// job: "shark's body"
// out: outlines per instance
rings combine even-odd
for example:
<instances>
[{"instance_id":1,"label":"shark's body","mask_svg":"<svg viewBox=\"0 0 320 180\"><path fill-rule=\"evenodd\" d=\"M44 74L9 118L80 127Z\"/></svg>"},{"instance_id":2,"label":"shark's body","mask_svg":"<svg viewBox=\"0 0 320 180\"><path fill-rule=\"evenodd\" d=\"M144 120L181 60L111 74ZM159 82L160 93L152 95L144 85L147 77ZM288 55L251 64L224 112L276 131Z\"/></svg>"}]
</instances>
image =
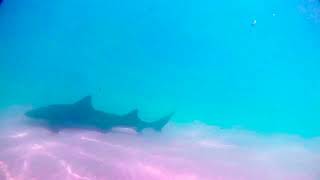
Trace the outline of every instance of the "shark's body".
<instances>
[{"instance_id":1,"label":"shark's body","mask_svg":"<svg viewBox=\"0 0 320 180\"><path fill-rule=\"evenodd\" d=\"M73 104L67 104L51 105L31 110L24 114L31 119L28 120L28 124L44 127L48 129L53 132L58 132L63 129L82 129L93 130L103 132L107 132L113 128L120 127L125 127L132 128L139 132L146 128L151 128L158 131L161 131L163 127L167 124L172 114L169 115L157 121L153 122L146 122L141 120L138 116L138 111L134 110L124 115L119 115L108 113L102 111L96 110L92 107L91 101L91 97L88 96Z\"/></svg>"}]
</instances>

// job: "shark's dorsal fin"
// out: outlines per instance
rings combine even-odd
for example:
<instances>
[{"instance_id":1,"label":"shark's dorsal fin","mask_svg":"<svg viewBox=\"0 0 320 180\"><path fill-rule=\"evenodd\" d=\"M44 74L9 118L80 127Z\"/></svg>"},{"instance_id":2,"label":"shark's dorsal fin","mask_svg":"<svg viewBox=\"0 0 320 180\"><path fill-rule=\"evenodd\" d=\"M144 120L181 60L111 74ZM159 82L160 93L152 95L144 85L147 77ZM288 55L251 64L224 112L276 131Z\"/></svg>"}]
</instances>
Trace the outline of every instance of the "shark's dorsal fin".
<instances>
[{"instance_id":1,"label":"shark's dorsal fin","mask_svg":"<svg viewBox=\"0 0 320 180\"><path fill-rule=\"evenodd\" d=\"M87 96L83 98L75 103L73 104L77 107L78 107L82 109L90 109L94 108L92 106L92 100L91 96Z\"/></svg>"},{"instance_id":2,"label":"shark's dorsal fin","mask_svg":"<svg viewBox=\"0 0 320 180\"><path fill-rule=\"evenodd\" d=\"M138 111L139 110L135 109L126 114L124 116L130 119L138 119Z\"/></svg>"}]
</instances>

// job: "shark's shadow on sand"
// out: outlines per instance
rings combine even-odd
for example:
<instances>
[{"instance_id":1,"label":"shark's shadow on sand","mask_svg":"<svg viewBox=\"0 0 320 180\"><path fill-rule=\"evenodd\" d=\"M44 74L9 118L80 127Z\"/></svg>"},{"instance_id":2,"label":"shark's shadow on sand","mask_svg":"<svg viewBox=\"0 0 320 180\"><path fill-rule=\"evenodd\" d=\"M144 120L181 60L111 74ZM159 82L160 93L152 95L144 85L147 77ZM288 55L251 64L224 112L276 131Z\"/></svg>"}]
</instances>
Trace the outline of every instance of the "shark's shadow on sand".
<instances>
[{"instance_id":1,"label":"shark's shadow on sand","mask_svg":"<svg viewBox=\"0 0 320 180\"><path fill-rule=\"evenodd\" d=\"M119 127L123 127L132 128L139 132L146 128L151 128L157 131L161 131L163 127L167 124L173 114L172 113L164 117L157 121L151 122L142 121L138 116L138 111L134 110L124 115L120 115L108 113L94 109L91 102L91 96L87 96L79 101L73 104L61 104L51 105L44 107L37 108L26 112L25 115L29 117L26 124L43 127L51 131L56 133L64 129L81 129L92 130L102 132L107 132L114 128Z\"/></svg>"}]
</instances>

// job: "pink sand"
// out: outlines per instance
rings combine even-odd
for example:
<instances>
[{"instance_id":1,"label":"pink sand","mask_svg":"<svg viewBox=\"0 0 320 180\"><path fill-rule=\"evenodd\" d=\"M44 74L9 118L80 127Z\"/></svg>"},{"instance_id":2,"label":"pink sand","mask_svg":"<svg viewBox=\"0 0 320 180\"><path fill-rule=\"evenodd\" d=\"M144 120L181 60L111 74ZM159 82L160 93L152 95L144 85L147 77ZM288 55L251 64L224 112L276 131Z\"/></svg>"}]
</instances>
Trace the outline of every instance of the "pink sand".
<instances>
[{"instance_id":1,"label":"pink sand","mask_svg":"<svg viewBox=\"0 0 320 180\"><path fill-rule=\"evenodd\" d=\"M44 129L27 127L20 124L24 119L21 108L13 108L0 115L0 119L3 123L0 135L0 180L7 180L320 180L320 138L305 139L289 135L265 136L255 133L237 129L223 130L196 122L185 125L177 125L172 123L161 133L146 131L141 135L125 130L104 134L96 132L84 131L79 130L75 131L65 130L58 134L53 134Z\"/></svg>"}]
</instances>

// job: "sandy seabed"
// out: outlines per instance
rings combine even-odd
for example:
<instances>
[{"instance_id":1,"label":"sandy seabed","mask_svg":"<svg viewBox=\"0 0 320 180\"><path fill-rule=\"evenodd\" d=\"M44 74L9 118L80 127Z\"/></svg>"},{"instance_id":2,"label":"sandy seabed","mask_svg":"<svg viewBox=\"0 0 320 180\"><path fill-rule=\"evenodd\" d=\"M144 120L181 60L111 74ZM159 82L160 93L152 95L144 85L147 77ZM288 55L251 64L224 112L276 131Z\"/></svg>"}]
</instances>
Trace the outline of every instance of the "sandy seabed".
<instances>
[{"instance_id":1,"label":"sandy seabed","mask_svg":"<svg viewBox=\"0 0 320 180\"><path fill-rule=\"evenodd\" d=\"M23 125L25 107L12 107L0 113L1 128L0 135L0 180L128 180L320 180L320 138L313 138L307 139L296 136L282 135L261 135L256 133L238 129L223 130L217 127L208 126L198 122L182 125L171 123L160 133L149 131L139 134L127 129L116 130L110 133L102 133L78 130L65 130L55 135L44 129L31 127Z\"/></svg>"}]
</instances>

